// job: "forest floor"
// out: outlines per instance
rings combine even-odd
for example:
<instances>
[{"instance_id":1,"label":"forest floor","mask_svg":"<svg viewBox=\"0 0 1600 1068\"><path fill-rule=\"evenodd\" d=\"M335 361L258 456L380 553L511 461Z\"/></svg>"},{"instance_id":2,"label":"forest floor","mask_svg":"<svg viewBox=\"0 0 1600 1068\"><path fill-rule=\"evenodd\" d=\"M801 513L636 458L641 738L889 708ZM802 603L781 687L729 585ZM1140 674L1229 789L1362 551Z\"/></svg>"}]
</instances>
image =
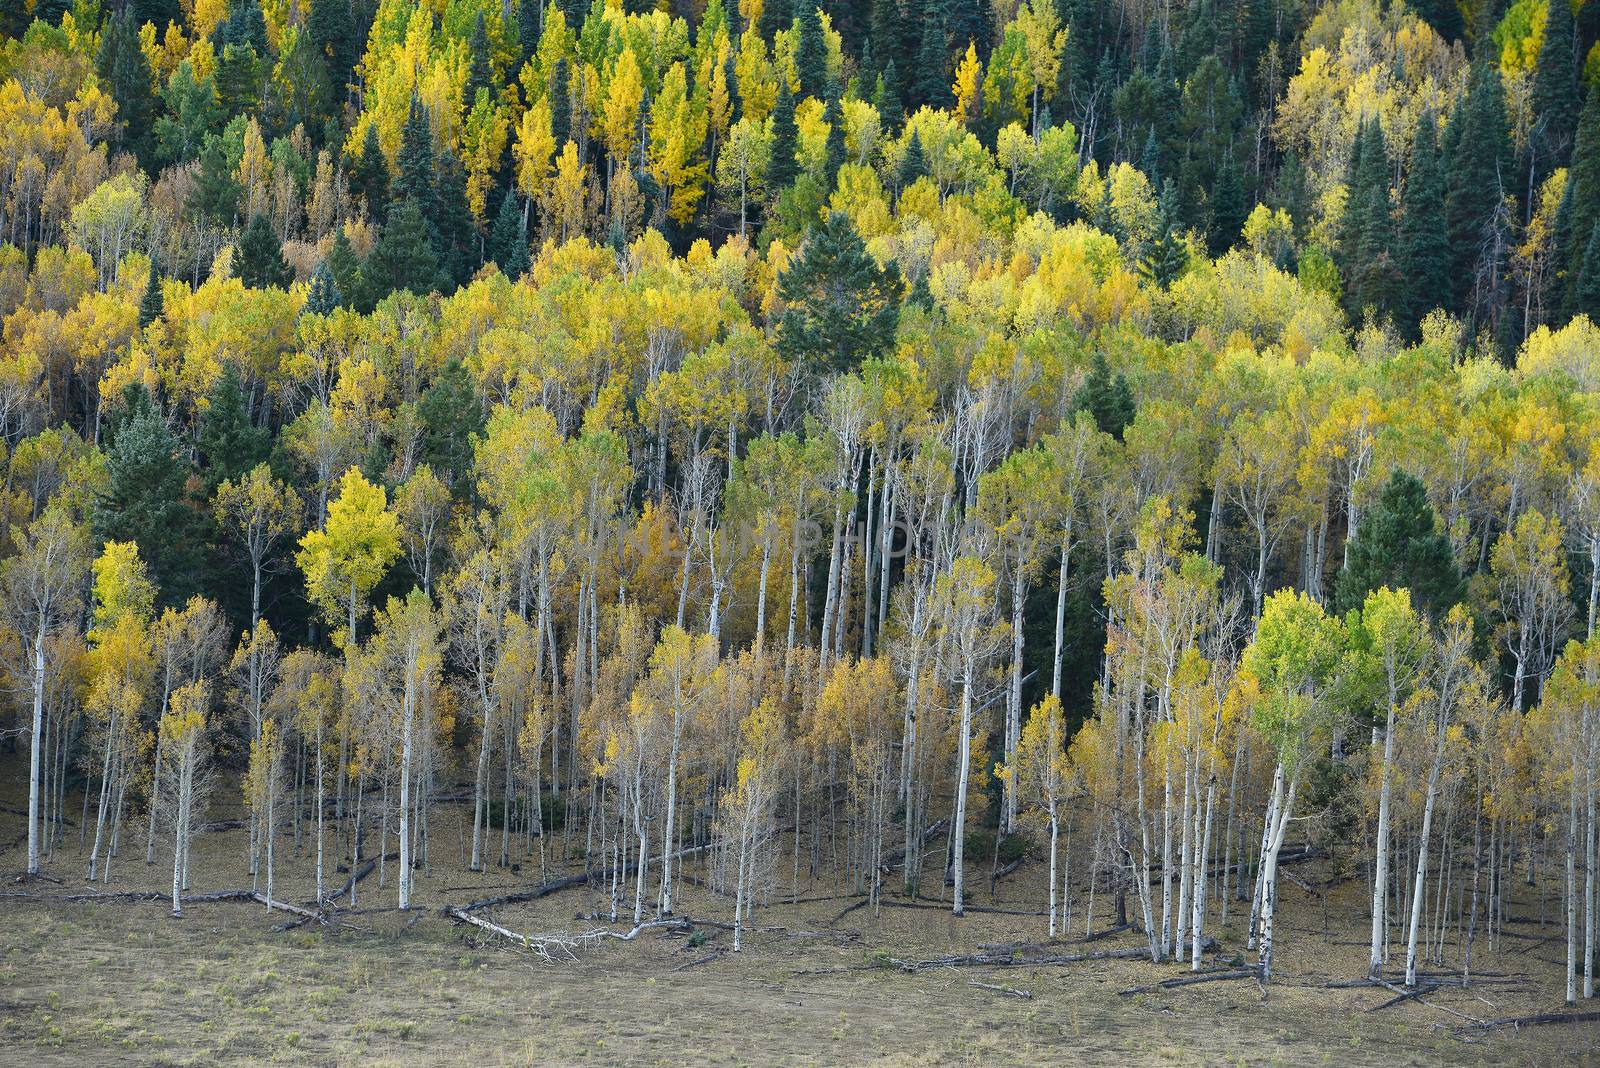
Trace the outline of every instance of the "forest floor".
<instances>
[{"instance_id":1,"label":"forest floor","mask_svg":"<svg viewBox=\"0 0 1600 1068\"><path fill-rule=\"evenodd\" d=\"M627 943L606 938L555 964L440 914L442 906L527 889L541 880L537 858L515 871L466 872L458 854L462 805L436 809L433 867L417 876L414 909L394 911L394 863L361 883L359 908L343 914L349 927L276 929L292 918L249 902L194 903L180 920L160 901L62 901L64 894L170 889L170 860L143 863L143 826L134 825L106 885L86 886L75 821L41 881L14 882L25 860L19 799L3 788L0 801L0 1064L473 1064L735 1065L1328 1064L1600 1064L1600 1023L1481 1030L1468 1022L1561 1010L1563 937L1554 896L1519 898L1500 946L1474 948L1472 989L1449 988L1373 1012L1394 996L1382 987L1328 988L1365 973L1365 892L1360 875L1334 882L1324 900L1285 880L1277 973L1266 1001L1252 980L1209 983L1134 995L1118 992L1187 973L1187 966L1123 958L1057 965L902 970L888 962L975 953L985 943L1045 941L1043 864L1032 860L990 892L988 865L974 875L971 905L1011 912L972 912L958 920L935 907L848 908L860 901L831 883L802 886L800 903L759 907L742 953L731 954L731 933L717 928L649 929ZM609 908L609 893L581 887L479 914L519 932L628 931L588 917ZM248 887L243 830L205 832L195 841L194 892ZM285 838L276 875L276 896L300 903L312 896L312 867ZM1143 937L1130 931L1084 943L1081 899L1070 935L1048 949L1058 955L1137 947ZM732 902L685 881L676 904L679 916L731 921ZM1216 965L1244 955L1242 910L1232 907ZM1313 889L1330 875L1312 861L1295 867ZM1107 927L1110 904L1100 895L1094 927ZM1460 969L1452 944L1434 971ZM210 819L235 817L218 803ZM683 873L703 876L698 858Z\"/></svg>"}]
</instances>

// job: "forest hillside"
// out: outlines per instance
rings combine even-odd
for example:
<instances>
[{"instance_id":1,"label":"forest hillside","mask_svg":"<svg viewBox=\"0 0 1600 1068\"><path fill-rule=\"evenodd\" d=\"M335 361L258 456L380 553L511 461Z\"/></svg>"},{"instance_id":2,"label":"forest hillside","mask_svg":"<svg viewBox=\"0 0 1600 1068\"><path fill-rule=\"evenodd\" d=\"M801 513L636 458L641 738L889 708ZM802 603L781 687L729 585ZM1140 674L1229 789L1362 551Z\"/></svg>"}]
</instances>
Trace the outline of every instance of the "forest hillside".
<instances>
[{"instance_id":1,"label":"forest hillside","mask_svg":"<svg viewBox=\"0 0 1600 1068\"><path fill-rule=\"evenodd\" d=\"M451 945L496 974L462 982L475 1002L549 966L563 1041L589 1042L584 1011L679 971L672 1011L693 1016L695 975L737 985L788 961L884 1014L836 1058L1055 1060L1090 1031L1107 1059L1321 1059L1370 1038L1422 1061L1542 1057L1600 1046L1600 635L1600 0L1197 0L1157 6L1126 0L669 0L3 0L0 21L0 858L19 940L4 973L24 991L0 1036L80 1058L104 1047L203 1061L294 1057L267 973L342 1007L353 997L318 968L379 982L391 952L448 990ZM250 975L260 1033L213 1002L164 1005L126 969L149 954ZM1152 996L1202 1020L1296 1018L1258 1048L1197 1028L1171 1047L1147 1041ZM834 1025L742 1027L727 990L725 1029L696 1039L803 1061ZM933 977L972 1004L909 1045L887 991ZM418 1056L465 1060L468 1025L435 1018ZM639 1021L623 1059L692 1056L643 1043ZM1128 996L1092 1000L1083 964ZM312 1054L348 1060L350 1029Z\"/></svg>"}]
</instances>

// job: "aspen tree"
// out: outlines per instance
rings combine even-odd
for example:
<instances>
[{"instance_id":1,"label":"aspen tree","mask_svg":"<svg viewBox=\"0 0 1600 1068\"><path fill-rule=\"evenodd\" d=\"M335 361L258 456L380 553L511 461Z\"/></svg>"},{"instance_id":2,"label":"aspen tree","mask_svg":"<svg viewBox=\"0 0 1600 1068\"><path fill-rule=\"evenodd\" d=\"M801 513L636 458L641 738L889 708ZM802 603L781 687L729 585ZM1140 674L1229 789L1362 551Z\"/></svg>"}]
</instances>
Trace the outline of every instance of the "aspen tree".
<instances>
[{"instance_id":1,"label":"aspen tree","mask_svg":"<svg viewBox=\"0 0 1600 1068\"><path fill-rule=\"evenodd\" d=\"M1252 641L1244 656L1242 671L1256 690L1253 711L1253 726L1271 746L1276 762L1267 813L1259 881L1259 981L1264 989L1271 977L1274 946L1278 858L1292 814L1294 802L1305 773L1305 764L1328 725L1331 709L1329 686L1338 667L1346 639L1338 619L1327 617L1318 603L1295 591L1279 591L1268 598Z\"/></svg>"},{"instance_id":2,"label":"aspen tree","mask_svg":"<svg viewBox=\"0 0 1600 1068\"><path fill-rule=\"evenodd\" d=\"M79 600L87 549L82 529L73 524L64 509L50 508L24 530L14 532L18 542L16 555L0 563L0 587L5 617L15 628L28 657L31 699L27 875L39 873L41 850L41 793L44 784L45 704L47 662L46 653L52 638L70 626Z\"/></svg>"},{"instance_id":3,"label":"aspen tree","mask_svg":"<svg viewBox=\"0 0 1600 1068\"><path fill-rule=\"evenodd\" d=\"M206 717L210 689L203 680L195 680L177 689L159 724L162 747L170 755L159 788L173 836L172 910L174 916L183 916L181 892L187 885L187 871L194 816L207 794L206 772L209 755L208 727Z\"/></svg>"},{"instance_id":4,"label":"aspen tree","mask_svg":"<svg viewBox=\"0 0 1600 1068\"><path fill-rule=\"evenodd\" d=\"M1064 716L1059 699L1050 694L1032 709L1022 732L1013 760L1003 771L1008 779L1015 778L1028 804L1027 813L1036 813L1047 822L1050 835L1049 858L1049 937L1056 937L1058 929L1058 844L1063 810L1070 797L1071 767L1067 752L1067 740ZM1065 911L1065 889L1060 911Z\"/></svg>"}]
</instances>

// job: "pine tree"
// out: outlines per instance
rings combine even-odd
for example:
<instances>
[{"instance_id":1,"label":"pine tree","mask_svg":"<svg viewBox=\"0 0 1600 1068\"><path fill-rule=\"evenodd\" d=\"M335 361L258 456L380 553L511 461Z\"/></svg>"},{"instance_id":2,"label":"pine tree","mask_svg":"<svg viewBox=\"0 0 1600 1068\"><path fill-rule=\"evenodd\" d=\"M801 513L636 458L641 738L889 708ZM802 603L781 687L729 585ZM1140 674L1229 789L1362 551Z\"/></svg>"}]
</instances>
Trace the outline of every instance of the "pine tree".
<instances>
[{"instance_id":1,"label":"pine tree","mask_svg":"<svg viewBox=\"0 0 1600 1068\"><path fill-rule=\"evenodd\" d=\"M902 51L901 46L904 36L903 23L905 19L898 0L873 0L870 22L869 39L871 43L873 60L879 65L875 68L863 66L863 70L888 70L890 65L908 58Z\"/></svg>"},{"instance_id":2,"label":"pine tree","mask_svg":"<svg viewBox=\"0 0 1600 1068\"><path fill-rule=\"evenodd\" d=\"M342 296L328 261L332 256L330 251L330 256L322 261L313 272L305 303L303 307L305 312L325 316L332 313L341 303ZM338 237L343 238L342 229ZM345 247L348 252L347 241Z\"/></svg>"},{"instance_id":3,"label":"pine tree","mask_svg":"<svg viewBox=\"0 0 1600 1068\"><path fill-rule=\"evenodd\" d=\"M344 99L356 59L355 46L355 31L348 0L313 0L311 11L306 23L306 31L315 47L324 57L336 102Z\"/></svg>"},{"instance_id":4,"label":"pine tree","mask_svg":"<svg viewBox=\"0 0 1600 1068\"><path fill-rule=\"evenodd\" d=\"M564 57L559 59L553 64L550 77L549 98L553 142L558 151L570 137L571 112L568 62Z\"/></svg>"},{"instance_id":5,"label":"pine tree","mask_svg":"<svg viewBox=\"0 0 1600 1068\"><path fill-rule=\"evenodd\" d=\"M863 361L883 354L892 344L898 320L903 284L897 268L878 266L845 212L836 211L811 229L798 257L779 279L779 294L788 306L779 326L779 348L788 358L816 373L852 370Z\"/></svg>"},{"instance_id":6,"label":"pine tree","mask_svg":"<svg viewBox=\"0 0 1600 1068\"><path fill-rule=\"evenodd\" d=\"M883 130L891 133L898 130L904 121L903 97L896 62L891 59L885 64L881 79L881 91L878 95L878 107Z\"/></svg>"},{"instance_id":7,"label":"pine tree","mask_svg":"<svg viewBox=\"0 0 1600 1068\"><path fill-rule=\"evenodd\" d=\"M963 51L969 41L974 45L980 62L986 63L993 48L993 25L986 0L949 0L946 22L952 41L959 52ZM1070 26L1068 42L1081 34L1078 26Z\"/></svg>"},{"instance_id":8,"label":"pine tree","mask_svg":"<svg viewBox=\"0 0 1600 1068\"><path fill-rule=\"evenodd\" d=\"M1390 310L1395 295L1396 277L1391 252L1394 243L1388 177L1390 164L1380 122L1374 118L1364 123L1358 136L1358 146L1352 154L1346 203L1340 229L1340 257L1346 283L1346 302L1351 319L1357 322L1370 307L1381 314Z\"/></svg>"},{"instance_id":9,"label":"pine tree","mask_svg":"<svg viewBox=\"0 0 1600 1068\"><path fill-rule=\"evenodd\" d=\"M1450 290L1451 252L1444 209L1444 177L1440 168L1436 124L1432 115L1428 113L1419 121L1411 155L1411 166L1402 196L1398 251L1400 280L1406 291L1401 314L1413 332L1426 314L1437 306Z\"/></svg>"},{"instance_id":10,"label":"pine tree","mask_svg":"<svg viewBox=\"0 0 1600 1068\"><path fill-rule=\"evenodd\" d=\"M509 189L503 198L491 235L489 245L491 259L500 267L502 274L511 279L519 279L529 266L529 252L526 227L522 213L517 207L515 195Z\"/></svg>"},{"instance_id":11,"label":"pine tree","mask_svg":"<svg viewBox=\"0 0 1600 1068\"><path fill-rule=\"evenodd\" d=\"M838 172L844 161L846 150L844 118L840 99L836 87L830 87L822 120L829 126L825 146L825 158L823 184L825 188L832 189L837 179Z\"/></svg>"},{"instance_id":12,"label":"pine tree","mask_svg":"<svg viewBox=\"0 0 1600 1068\"><path fill-rule=\"evenodd\" d=\"M368 218L375 222L382 220L388 211L390 183L389 171L378 138L376 125L369 123L358 155L350 161L350 174L349 183L352 194L360 197L365 204Z\"/></svg>"},{"instance_id":13,"label":"pine tree","mask_svg":"<svg viewBox=\"0 0 1600 1068\"><path fill-rule=\"evenodd\" d=\"M777 96L773 114L773 137L771 155L767 176L768 191L775 196L792 183L799 171L796 155L798 144L798 131L795 119L795 103L785 79L780 78Z\"/></svg>"},{"instance_id":14,"label":"pine tree","mask_svg":"<svg viewBox=\"0 0 1600 1068\"><path fill-rule=\"evenodd\" d=\"M795 47L795 65L800 97L813 97L821 100L827 91L829 80L827 70L827 54L819 12L813 0L797 0L795 23L798 35Z\"/></svg>"},{"instance_id":15,"label":"pine tree","mask_svg":"<svg viewBox=\"0 0 1600 1068\"><path fill-rule=\"evenodd\" d=\"M1073 396L1072 405L1074 411L1086 411L1093 417L1097 426L1102 431L1121 441L1123 432L1135 417L1136 407L1130 386L1122 373L1112 376L1103 351L1096 349L1088 375Z\"/></svg>"},{"instance_id":16,"label":"pine tree","mask_svg":"<svg viewBox=\"0 0 1600 1068\"><path fill-rule=\"evenodd\" d=\"M341 226L336 231L332 245L323 263L327 267L333 283L337 304L354 301L361 287L361 264L349 242L344 230Z\"/></svg>"},{"instance_id":17,"label":"pine tree","mask_svg":"<svg viewBox=\"0 0 1600 1068\"><path fill-rule=\"evenodd\" d=\"M145 291L141 299L139 311L139 325L142 330L164 316L165 310L160 271L154 257L152 257Z\"/></svg>"},{"instance_id":18,"label":"pine tree","mask_svg":"<svg viewBox=\"0 0 1600 1068\"><path fill-rule=\"evenodd\" d=\"M1571 195L1571 206L1565 243L1560 254L1566 268L1567 280L1565 297L1570 312L1575 305L1577 284L1588 247L1587 237L1600 221L1600 83L1591 86L1585 106L1580 116L1569 171L1567 188Z\"/></svg>"},{"instance_id":19,"label":"pine tree","mask_svg":"<svg viewBox=\"0 0 1600 1068\"><path fill-rule=\"evenodd\" d=\"M189 197L188 208L214 226L230 226L234 222L241 192L234 176L223 139L217 135L208 135L199 156L199 165L194 188Z\"/></svg>"},{"instance_id":20,"label":"pine tree","mask_svg":"<svg viewBox=\"0 0 1600 1068\"><path fill-rule=\"evenodd\" d=\"M141 385L130 386L122 396L122 410L109 421L106 436L105 482L96 495L91 527L97 540L133 541L165 600L181 604L195 590L202 575L197 516L187 503L186 485L193 468L182 458L186 453L154 400Z\"/></svg>"},{"instance_id":21,"label":"pine tree","mask_svg":"<svg viewBox=\"0 0 1600 1068\"><path fill-rule=\"evenodd\" d=\"M1600 322L1600 223L1592 229L1577 276L1574 292L1573 315L1587 315L1591 321Z\"/></svg>"},{"instance_id":22,"label":"pine tree","mask_svg":"<svg viewBox=\"0 0 1600 1068\"><path fill-rule=\"evenodd\" d=\"M208 404L200 428L198 447L203 464L202 477L209 496L225 480L237 481L259 464L265 462L271 452L272 436L268 429L256 425L251 417L248 398L232 365L225 365L222 374L208 394Z\"/></svg>"},{"instance_id":23,"label":"pine tree","mask_svg":"<svg viewBox=\"0 0 1600 1068\"><path fill-rule=\"evenodd\" d=\"M539 0L518 0L518 44L520 60L516 66L519 71L535 53L541 33L541 13Z\"/></svg>"},{"instance_id":24,"label":"pine tree","mask_svg":"<svg viewBox=\"0 0 1600 1068\"><path fill-rule=\"evenodd\" d=\"M1572 10L1567 0L1548 0L1548 10L1541 47L1536 61L1532 102L1537 131L1537 181L1567 161L1579 113L1578 78Z\"/></svg>"},{"instance_id":25,"label":"pine tree","mask_svg":"<svg viewBox=\"0 0 1600 1068\"><path fill-rule=\"evenodd\" d=\"M287 288L294 280L294 274L283 258L281 244L265 214L257 214L250 221L238 243L237 275L245 285L256 288Z\"/></svg>"},{"instance_id":26,"label":"pine tree","mask_svg":"<svg viewBox=\"0 0 1600 1068\"><path fill-rule=\"evenodd\" d=\"M451 359L418 400L418 413L423 425L420 457L453 487L469 488L476 440L483 430L486 419L471 373L459 360Z\"/></svg>"},{"instance_id":27,"label":"pine tree","mask_svg":"<svg viewBox=\"0 0 1600 1068\"><path fill-rule=\"evenodd\" d=\"M370 311L371 307L391 293L402 289L424 295L439 284L440 261L431 230L416 200L408 197L396 203L361 272L361 294L364 307L358 306L358 310Z\"/></svg>"},{"instance_id":28,"label":"pine tree","mask_svg":"<svg viewBox=\"0 0 1600 1068\"><path fill-rule=\"evenodd\" d=\"M1464 587L1448 538L1438 530L1436 516L1420 480L1402 470L1394 470L1381 492L1378 502L1364 514L1348 548L1348 563L1336 579L1335 604L1340 614L1361 606L1369 593L1385 586L1394 589L1408 587L1417 605L1438 620L1463 597Z\"/></svg>"},{"instance_id":29,"label":"pine tree","mask_svg":"<svg viewBox=\"0 0 1600 1068\"><path fill-rule=\"evenodd\" d=\"M138 29L131 14L112 17L105 27L95 59L96 69L102 84L116 104L116 116L120 128L122 145L135 155L146 172L154 169L151 132L157 105L153 87L153 74L139 40Z\"/></svg>"},{"instance_id":30,"label":"pine tree","mask_svg":"<svg viewBox=\"0 0 1600 1068\"><path fill-rule=\"evenodd\" d=\"M1452 275L1456 308L1464 307L1478 275L1486 230L1500 205L1504 184L1511 174L1510 144L1504 97L1498 67L1480 59L1473 66L1466 94L1452 115L1447 132L1448 151L1445 168L1448 185L1446 208L1451 246L1453 253Z\"/></svg>"},{"instance_id":31,"label":"pine tree","mask_svg":"<svg viewBox=\"0 0 1600 1068\"><path fill-rule=\"evenodd\" d=\"M1162 288L1169 287L1182 273L1188 262L1188 245L1176 231L1176 187L1170 179L1164 183L1159 201L1160 216L1156 235L1149 244L1139 264L1140 273L1145 279Z\"/></svg>"},{"instance_id":32,"label":"pine tree","mask_svg":"<svg viewBox=\"0 0 1600 1068\"><path fill-rule=\"evenodd\" d=\"M482 89L493 92L493 72L490 55L490 48L483 11L479 9L469 43L470 64L465 96L468 106L476 97L478 90Z\"/></svg>"},{"instance_id":33,"label":"pine tree","mask_svg":"<svg viewBox=\"0 0 1600 1068\"><path fill-rule=\"evenodd\" d=\"M478 264L476 231L467 201L464 169L455 153L447 147L438 162L435 196L435 216L428 221L437 229L436 248L439 254L441 268L448 283L440 287L447 291L467 282Z\"/></svg>"},{"instance_id":34,"label":"pine tree","mask_svg":"<svg viewBox=\"0 0 1600 1068\"><path fill-rule=\"evenodd\" d=\"M216 61L215 80L220 110L224 119L254 115L258 111L263 80L260 53L248 44L229 42L222 47Z\"/></svg>"},{"instance_id":35,"label":"pine tree","mask_svg":"<svg viewBox=\"0 0 1600 1068\"><path fill-rule=\"evenodd\" d=\"M927 159L918 132L913 129L897 174L899 188L903 191L919 179L928 175Z\"/></svg>"},{"instance_id":36,"label":"pine tree","mask_svg":"<svg viewBox=\"0 0 1600 1068\"><path fill-rule=\"evenodd\" d=\"M1219 255L1230 247L1239 239L1247 214L1242 178L1232 152L1228 151L1224 154L1208 204L1207 242L1213 253Z\"/></svg>"},{"instance_id":37,"label":"pine tree","mask_svg":"<svg viewBox=\"0 0 1600 1068\"><path fill-rule=\"evenodd\" d=\"M1417 0L1411 6L1417 14L1447 41L1459 41L1464 37L1465 27L1460 7L1456 0Z\"/></svg>"},{"instance_id":38,"label":"pine tree","mask_svg":"<svg viewBox=\"0 0 1600 1068\"><path fill-rule=\"evenodd\" d=\"M953 102L944 18L938 0L925 0L922 23L922 34L917 56L917 64L910 97L915 107L949 108Z\"/></svg>"},{"instance_id":39,"label":"pine tree","mask_svg":"<svg viewBox=\"0 0 1600 1068\"><path fill-rule=\"evenodd\" d=\"M777 34L790 28L794 16L790 0L765 0L758 24L759 33L769 44L775 40Z\"/></svg>"},{"instance_id":40,"label":"pine tree","mask_svg":"<svg viewBox=\"0 0 1600 1068\"><path fill-rule=\"evenodd\" d=\"M436 208L434 188L435 166L431 128L426 114L419 101L413 96L407 120L402 129L401 145L396 157L396 174L391 184L390 193L393 200L410 200L416 203L425 219L432 219Z\"/></svg>"}]
</instances>

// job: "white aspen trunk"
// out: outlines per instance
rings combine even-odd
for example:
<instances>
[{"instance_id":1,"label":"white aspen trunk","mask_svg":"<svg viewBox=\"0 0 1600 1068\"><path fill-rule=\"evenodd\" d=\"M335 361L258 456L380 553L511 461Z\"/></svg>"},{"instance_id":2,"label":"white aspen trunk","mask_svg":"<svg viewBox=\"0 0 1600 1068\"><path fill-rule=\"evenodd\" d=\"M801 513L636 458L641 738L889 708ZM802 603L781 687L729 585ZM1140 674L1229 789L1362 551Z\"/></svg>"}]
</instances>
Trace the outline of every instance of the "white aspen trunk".
<instances>
[{"instance_id":1,"label":"white aspen trunk","mask_svg":"<svg viewBox=\"0 0 1600 1068\"><path fill-rule=\"evenodd\" d=\"M482 847L483 843L483 823L486 812L485 795L493 727L490 704L480 687L480 706L484 712L474 791L474 810L471 852L469 870L481 871L483 867Z\"/></svg>"},{"instance_id":2,"label":"white aspen trunk","mask_svg":"<svg viewBox=\"0 0 1600 1068\"><path fill-rule=\"evenodd\" d=\"M1057 896L1058 838L1059 822L1055 805L1052 801L1050 808L1050 824L1051 840L1050 844L1049 907L1049 937L1054 938L1057 933L1057 923L1058 905Z\"/></svg>"},{"instance_id":3,"label":"white aspen trunk","mask_svg":"<svg viewBox=\"0 0 1600 1068\"><path fill-rule=\"evenodd\" d=\"M674 693L673 732L667 779L667 797L663 836L662 878L660 900L660 911L662 916L671 916L673 911L673 889L672 862L675 849L676 787L677 771L679 759L682 718L679 709L680 693Z\"/></svg>"},{"instance_id":4,"label":"white aspen trunk","mask_svg":"<svg viewBox=\"0 0 1600 1068\"><path fill-rule=\"evenodd\" d=\"M1280 761L1274 777L1274 802L1275 815L1266 853L1262 860L1261 899L1261 927L1258 980L1264 992L1271 976L1273 948L1278 855L1287 829L1298 782L1298 773L1290 779L1286 791L1284 787L1284 769ZM1281 806L1275 804L1279 794L1283 798Z\"/></svg>"},{"instance_id":5,"label":"white aspen trunk","mask_svg":"<svg viewBox=\"0 0 1600 1068\"><path fill-rule=\"evenodd\" d=\"M29 798L27 839L28 843L27 872L31 876L39 873L41 853L41 822L40 818L42 745L44 721L45 661L44 654L45 625L41 619L33 641L33 670Z\"/></svg>"},{"instance_id":6,"label":"white aspen trunk","mask_svg":"<svg viewBox=\"0 0 1600 1068\"><path fill-rule=\"evenodd\" d=\"M1370 943L1369 976L1375 978L1381 973L1384 961L1386 922L1386 898L1388 878L1390 820L1391 777L1396 721L1396 696L1391 684L1384 742L1375 855Z\"/></svg>"},{"instance_id":7,"label":"white aspen trunk","mask_svg":"<svg viewBox=\"0 0 1600 1068\"><path fill-rule=\"evenodd\" d=\"M317 750L316 817L316 901L320 908L326 899L325 887L324 838L324 809L325 777L322 732L322 723L319 715L315 737Z\"/></svg>"},{"instance_id":8,"label":"white aspen trunk","mask_svg":"<svg viewBox=\"0 0 1600 1068\"><path fill-rule=\"evenodd\" d=\"M973 677L976 666L968 664L964 672L962 684L957 789L954 824L952 828L953 904L952 913L956 916L964 916L964 846L967 790L969 781Z\"/></svg>"},{"instance_id":9,"label":"white aspen trunk","mask_svg":"<svg viewBox=\"0 0 1600 1068\"><path fill-rule=\"evenodd\" d=\"M1192 916L1190 928L1191 946L1191 970L1198 971L1201 967L1206 898L1207 868L1211 845L1211 834L1214 822L1216 783L1215 768L1207 783L1201 844L1194 859L1195 869L1192 897Z\"/></svg>"},{"instance_id":10,"label":"white aspen trunk","mask_svg":"<svg viewBox=\"0 0 1600 1068\"><path fill-rule=\"evenodd\" d=\"M398 908L403 911L409 908L410 902L411 847L410 776L413 751L413 723L415 696L414 664L408 664L402 708L402 737L399 809L399 823L400 869L397 882Z\"/></svg>"},{"instance_id":11,"label":"white aspen trunk","mask_svg":"<svg viewBox=\"0 0 1600 1068\"><path fill-rule=\"evenodd\" d=\"M1565 1003L1570 1006L1576 1003L1577 945L1577 919L1576 864L1578 826L1578 805L1576 768L1574 768L1573 784L1569 791L1569 816L1565 856L1566 866L1566 892L1567 950Z\"/></svg>"},{"instance_id":12,"label":"white aspen trunk","mask_svg":"<svg viewBox=\"0 0 1600 1068\"><path fill-rule=\"evenodd\" d=\"M757 658L761 657L764 647L768 591L772 545L770 534L763 541L757 600L757 613L754 645Z\"/></svg>"},{"instance_id":13,"label":"white aspen trunk","mask_svg":"<svg viewBox=\"0 0 1600 1068\"><path fill-rule=\"evenodd\" d=\"M1415 987L1417 949L1428 857L1429 836L1435 804L1437 785L1441 770L1444 737L1441 729L1439 743L1430 775L1425 801L1422 823L1420 832L1407 945L1406 987Z\"/></svg>"},{"instance_id":14,"label":"white aspen trunk","mask_svg":"<svg viewBox=\"0 0 1600 1068\"><path fill-rule=\"evenodd\" d=\"M1023 611L1026 593L1026 584L1021 577L1021 561L1019 560L1012 584L1012 659L1009 683L1005 740L1005 758L1008 766L1014 766L1016 750L1020 739L1022 713L1023 635ZM1002 832L1009 833L1014 829L1018 808L1016 776L1008 776L1005 780L1005 788L1001 827Z\"/></svg>"},{"instance_id":15,"label":"white aspen trunk","mask_svg":"<svg viewBox=\"0 0 1600 1068\"><path fill-rule=\"evenodd\" d=\"M1059 699L1061 695L1062 671L1064 656L1064 626L1068 584L1068 566L1070 550L1070 538L1064 536L1061 547L1057 597L1055 615L1052 684L1052 694Z\"/></svg>"}]
</instances>

